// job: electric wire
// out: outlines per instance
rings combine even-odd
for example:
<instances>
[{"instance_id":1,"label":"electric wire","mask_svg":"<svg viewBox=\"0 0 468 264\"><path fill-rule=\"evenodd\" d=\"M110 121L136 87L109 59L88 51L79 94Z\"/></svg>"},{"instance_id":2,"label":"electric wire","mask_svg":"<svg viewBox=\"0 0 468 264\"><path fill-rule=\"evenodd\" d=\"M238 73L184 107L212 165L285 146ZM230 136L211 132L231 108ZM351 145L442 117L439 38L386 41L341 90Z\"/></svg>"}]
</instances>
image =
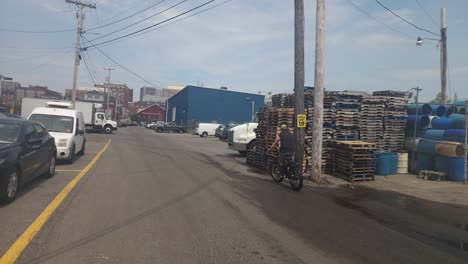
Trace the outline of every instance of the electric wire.
<instances>
[{"instance_id":1,"label":"electric wire","mask_svg":"<svg viewBox=\"0 0 468 264\"><path fill-rule=\"evenodd\" d=\"M420 0L415 0L417 4L430 19L434 24L437 28L438 25L436 21L433 16L429 14L429 13L419 1Z\"/></svg>"},{"instance_id":2,"label":"electric wire","mask_svg":"<svg viewBox=\"0 0 468 264\"><path fill-rule=\"evenodd\" d=\"M157 27L152 29L145 32L140 33L129 37L109 43L102 45L99 47L104 47L110 45L129 39L140 36L153 31L160 29L175 23L180 22L187 19L197 15L203 13L220 6L228 3L233 1L235 0L227 0L225 1L210 7L202 10L191 15L185 17Z\"/></svg>"},{"instance_id":3,"label":"electric wire","mask_svg":"<svg viewBox=\"0 0 468 264\"><path fill-rule=\"evenodd\" d=\"M133 71L124 66L112 58L101 49L93 44L93 43L84 37L87 42L88 42L94 47L103 55L108 59L120 67L138 78L146 83L158 88L160 88L161 87L147 80ZM84 48L85 50L88 48Z\"/></svg>"},{"instance_id":4,"label":"electric wire","mask_svg":"<svg viewBox=\"0 0 468 264\"><path fill-rule=\"evenodd\" d=\"M190 0L183 0L169 7L150 16L136 22L124 27L111 32L93 39L90 41L95 41L99 39L101 39L119 32L136 25L141 23L145 21L161 14L182 4Z\"/></svg>"},{"instance_id":5,"label":"electric wire","mask_svg":"<svg viewBox=\"0 0 468 264\"><path fill-rule=\"evenodd\" d=\"M93 30L109 26L120 22L135 16L160 4L166 1L167 0L162 0L145 8L137 12L125 17L112 22L107 23L103 25L88 29L89 30Z\"/></svg>"},{"instance_id":6,"label":"electric wire","mask_svg":"<svg viewBox=\"0 0 468 264\"><path fill-rule=\"evenodd\" d=\"M96 80L95 80L93 75L86 61L86 56L85 58L84 54L81 54L81 56L83 59L84 64L88 74L88 76L93 83L95 86L96 84Z\"/></svg>"},{"instance_id":7,"label":"electric wire","mask_svg":"<svg viewBox=\"0 0 468 264\"><path fill-rule=\"evenodd\" d=\"M389 8L382 4L379 0L375 0L377 3L392 14L408 24L411 25L416 28L422 31L424 31L431 34L438 36L440 36L440 35L424 28L420 27L404 18L397 14Z\"/></svg>"},{"instance_id":8,"label":"electric wire","mask_svg":"<svg viewBox=\"0 0 468 264\"><path fill-rule=\"evenodd\" d=\"M156 27L162 24L175 19L193 11L209 4L217 0L210 0L189 10L179 14L167 19L157 23L144 28L113 39L105 41L100 43L94 44L91 46L95 47L109 43L123 38L137 34L144 31L147 31L148 29Z\"/></svg>"}]
</instances>

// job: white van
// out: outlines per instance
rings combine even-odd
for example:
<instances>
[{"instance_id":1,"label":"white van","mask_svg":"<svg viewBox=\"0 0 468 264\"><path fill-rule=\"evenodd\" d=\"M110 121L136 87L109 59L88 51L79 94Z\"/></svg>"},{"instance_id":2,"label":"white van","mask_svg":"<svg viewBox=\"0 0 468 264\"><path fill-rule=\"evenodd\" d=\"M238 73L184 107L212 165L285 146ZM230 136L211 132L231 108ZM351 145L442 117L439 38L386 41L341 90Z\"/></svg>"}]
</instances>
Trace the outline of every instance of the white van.
<instances>
[{"instance_id":1,"label":"white van","mask_svg":"<svg viewBox=\"0 0 468 264\"><path fill-rule=\"evenodd\" d=\"M64 159L71 163L73 162L73 159L76 154L84 154L86 142L85 133L85 126L83 113L79 111L70 109L71 105L70 103L56 102L49 102L46 107L38 107L34 109L28 118L29 120L33 120L39 122L45 126L51 136L55 137L55 142L57 149L57 159Z\"/></svg>"},{"instance_id":2,"label":"white van","mask_svg":"<svg viewBox=\"0 0 468 264\"><path fill-rule=\"evenodd\" d=\"M218 128L220 124L206 123L199 123L195 130L195 134L199 135L201 137L205 137L205 138L209 136L214 136L215 134L216 129Z\"/></svg>"}]
</instances>

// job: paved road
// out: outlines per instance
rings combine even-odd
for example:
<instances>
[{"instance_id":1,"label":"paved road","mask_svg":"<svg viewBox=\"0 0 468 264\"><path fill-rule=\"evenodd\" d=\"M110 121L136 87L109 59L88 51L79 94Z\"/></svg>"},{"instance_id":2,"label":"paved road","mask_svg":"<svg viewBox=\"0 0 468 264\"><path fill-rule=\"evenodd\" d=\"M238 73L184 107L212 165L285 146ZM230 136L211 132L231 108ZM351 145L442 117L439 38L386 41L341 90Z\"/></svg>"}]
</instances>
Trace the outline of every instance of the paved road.
<instances>
[{"instance_id":1,"label":"paved road","mask_svg":"<svg viewBox=\"0 0 468 264\"><path fill-rule=\"evenodd\" d=\"M468 208L428 202L407 196L358 188L306 187L299 193L290 190L287 185L275 185L269 177L246 167L242 158L225 148L225 144L215 139L203 139L192 135L158 134L143 128L131 127L120 129L116 135L89 135L88 153L73 165L58 169L81 169L106 142L108 138L112 138L111 145L95 166L70 194L18 259L18 263L466 263L468 255ZM60 172L54 178L32 184L14 203L0 208L0 254L5 252L9 246L60 190L77 172Z\"/></svg>"}]
</instances>

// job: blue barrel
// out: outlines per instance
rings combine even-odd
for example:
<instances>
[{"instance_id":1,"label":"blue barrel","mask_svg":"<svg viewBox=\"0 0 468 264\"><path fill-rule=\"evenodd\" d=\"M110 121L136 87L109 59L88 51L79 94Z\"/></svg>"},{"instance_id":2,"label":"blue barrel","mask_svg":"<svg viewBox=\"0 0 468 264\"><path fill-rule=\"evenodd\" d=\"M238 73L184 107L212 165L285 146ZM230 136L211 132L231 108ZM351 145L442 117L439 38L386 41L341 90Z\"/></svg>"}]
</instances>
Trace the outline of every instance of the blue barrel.
<instances>
[{"instance_id":1,"label":"blue barrel","mask_svg":"<svg viewBox=\"0 0 468 264\"><path fill-rule=\"evenodd\" d=\"M451 115L455 112L456 112L456 108L454 106L448 105L438 105L436 109L435 110L435 115L440 116L438 117L446 116L448 116L447 117Z\"/></svg>"},{"instance_id":2,"label":"blue barrel","mask_svg":"<svg viewBox=\"0 0 468 264\"><path fill-rule=\"evenodd\" d=\"M430 129L425 131L422 137L424 139L435 140L442 141L444 138L445 130L435 129Z\"/></svg>"},{"instance_id":3,"label":"blue barrel","mask_svg":"<svg viewBox=\"0 0 468 264\"><path fill-rule=\"evenodd\" d=\"M379 176L386 176L390 174L390 157L389 152L377 152L376 155L376 175Z\"/></svg>"},{"instance_id":4,"label":"blue barrel","mask_svg":"<svg viewBox=\"0 0 468 264\"><path fill-rule=\"evenodd\" d=\"M449 164L448 163L448 157L447 157L440 155L435 155L434 160L434 168L436 171L448 173Z\"/></svg>"},{"instance_id":5,"label":"blue barrel","mask_svg":"<svg viewBox=\"0 0 468 264\"><path fill-rule=\"evenodd\" d=\"M435 149L436 143L435 141L423 140L424 139L420 140L417 147L418 156L419 158L419 154L422 153L433 155L435 154Z\"/></svg>"},{"instance_id":6,"label":"blue barrel","mask_svg":"<svg viewBox=\"0 0 468 264\"><path fill-rule=\"evenodd\" d=\"M431 123L433 129L440 129L444 130L454 128L454 121L452 118L442 117L441 118L433 119Z\"/></svg>"},{"instance_id":7,"label":"blue barrel","mask_svg":"<svg viewBox=\"0 0 468 264\"><path fill-rule=\"evenodd\" d=\"M464 157L449 157L448 160L448 180L453 181L460 182L464 181Z\"/></svg>"},{"instance_id":8,"label":"blue barrel","mask_svg":"<svg viewBox=\"0 0 468 264\"><path fill-rule=\"evenodd\" d=\"M389 160L390 170L390 174L397 174L398 170L398 153L392 152L390 153L389 154Z\"/></svg>"},{"instance_id":9,"label":"blue barrel","mask_svg":"<svg viewBox=\"0 0 468 264\"><path fill-rule=\"evenodd\" d=\"M454 128L461 129L465 129L465 115L463 114L453 114L449 117L452 119L453 119L454 124Z\"/></svg>"},{"instance_id":10,"label":"blue barrel","mask_svg":"<svg viewBox=\"0 0 468 264\"><path fill-rule=\"evenodd\" d=\"M444 135L444 140L448 141L461 142L463 143L465 140L465 130L463 129L446 129Z\"/></svg>"},{"instance_id":11,"label":"blue barrel","mask_svg":"<svg viewBox=\"0 0 468 264\"><path fill-rule=\"evenodd\" d=\"M428 104L419 104L418 111L418 115L431 115L433 111L433 108ZM408 107L407 111L408 115L416 115L416 104L409 104Z\"/></svg>"},{"instance_id":12,"label":"blue barrel","mask_svg":"<svg viewBox=\"0 0 468 264\"><path fill-rule=\"evenodd\" d=\"M433 157L435 157L431 154L423 153L418 153L416 161L415 168L414 168L416 173L420 171L421 170L433 170L434 166Z\"/></svg>"},{"instance_id":13,"label":"blue barrel","mask_svg":"<svg viewBox=\"0 0 468 264\"><path fill-rule=\"evenodd\" d=\"M407 124L408 128L414 128L414 124L416 120L416 125L418 129L428 129L431 123L429 116L425 115L409 115L407 120Z\"/></svg>"}]
</instances>

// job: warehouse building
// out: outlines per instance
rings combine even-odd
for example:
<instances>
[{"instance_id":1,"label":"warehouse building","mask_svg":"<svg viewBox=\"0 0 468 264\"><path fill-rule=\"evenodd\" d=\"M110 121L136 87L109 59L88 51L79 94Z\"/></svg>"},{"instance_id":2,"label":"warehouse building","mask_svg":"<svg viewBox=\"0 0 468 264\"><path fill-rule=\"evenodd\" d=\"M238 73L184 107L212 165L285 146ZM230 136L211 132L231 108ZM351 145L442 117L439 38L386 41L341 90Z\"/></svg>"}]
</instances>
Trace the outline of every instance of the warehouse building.
<instances>
[{"instance_id":1,"label":"warehouse building","mask_svg":"<svg viewBox=\"0 0 468 264\"><path fill-rule=\"evenodd\" d=\"M255 119L255 115L261 107L265 107L264 99L264 95L230 91L224 87L218 89L194 86L187 86L167 101L167 121L170 121L191 126L198 122L215 123L244 123Z\"/></svg>"}]
</instances>

